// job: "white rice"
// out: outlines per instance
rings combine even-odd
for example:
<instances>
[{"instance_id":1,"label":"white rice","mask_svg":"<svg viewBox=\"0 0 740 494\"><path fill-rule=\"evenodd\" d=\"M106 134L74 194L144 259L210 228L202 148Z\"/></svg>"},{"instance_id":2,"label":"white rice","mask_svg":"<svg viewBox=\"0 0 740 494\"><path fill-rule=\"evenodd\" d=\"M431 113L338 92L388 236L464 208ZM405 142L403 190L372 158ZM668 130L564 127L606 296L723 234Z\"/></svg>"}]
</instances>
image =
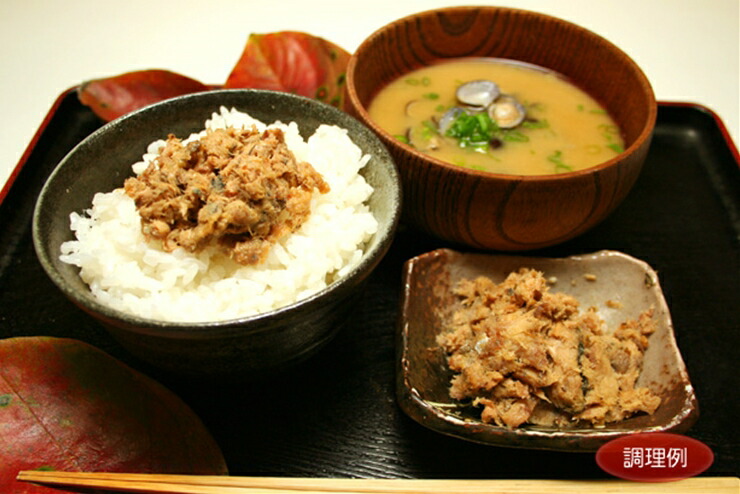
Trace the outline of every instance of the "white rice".
<instances>
[{"instance_id":1,"label":"white rice","mask_svg":"<svg viewBox=\"0 0 740 494\"><path fill-rule=\"evenodd\" d=\"M300 136L297 124L276 122L268 126L244 113L223 108L205 123L206 128L240 127L256 125L260 131L268 127L277 127L283 130L287 144L298 160L310 162L329 184L332 190L326 194L315 192L311 205L312 213L299 230L283 238L271 248L266 262L256 266L241 266L214 249L194 254L178 249L168 254L156 243L147 243L141 231L140 218L133 202L121 189L94 195L91 209L70 215L70 225L77 239L62 244L60 260L80 267L80 275L100 302L113 308L149 319L182 322L202 322L231 319L260 313L287 305L315 293L351 270L361 259L364 244L377 230L377 222L365 202L374 190L358 172L370 160L350 139L345 129L324 124L306 141ZM142 161L131 166L136 174L141 173L165 143L161 140L151 143ZM197 139L205 130L187 139Z\"/></svg>"}]
</instances>

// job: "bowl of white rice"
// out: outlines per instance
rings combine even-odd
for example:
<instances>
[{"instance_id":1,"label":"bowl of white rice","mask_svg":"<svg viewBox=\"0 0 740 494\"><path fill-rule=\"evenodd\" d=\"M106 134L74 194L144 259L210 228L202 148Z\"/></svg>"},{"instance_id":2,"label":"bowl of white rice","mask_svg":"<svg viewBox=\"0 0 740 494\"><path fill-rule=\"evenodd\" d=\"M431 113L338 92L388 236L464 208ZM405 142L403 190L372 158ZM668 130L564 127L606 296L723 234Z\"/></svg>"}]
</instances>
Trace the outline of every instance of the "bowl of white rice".
<instances>
[{"instance_id":1,"label":"bowl of white rice","mask_svg":"<svg viewBox=\"0 0 740 494\"><path fill-rule=\"evenodd\" d=\"M362 285L387 252L399 221L401 198L399 179L393 159L376 136L352 117L323 103L291 94L258 90L216 90L176 98L144 108L105 125L77 145L56 167L40 193L33 216L33 241L40 262L52 281L77 306L103 323L115 338L134 355L167 371L193 375L241 374L284 367L314 355L343 325ZM147 167L158 166L169 135L180 139L183 145L203 139L204 133L220 129L280 130L288 148L297 161L310 163L328 186L326 192L312 191L306 219L296 228L275 238L259 262L244 264L213 245L196 250L169 246L146 234L139 202L123 189L127 177L142 177Z\"/></svg>"}]
</instances>

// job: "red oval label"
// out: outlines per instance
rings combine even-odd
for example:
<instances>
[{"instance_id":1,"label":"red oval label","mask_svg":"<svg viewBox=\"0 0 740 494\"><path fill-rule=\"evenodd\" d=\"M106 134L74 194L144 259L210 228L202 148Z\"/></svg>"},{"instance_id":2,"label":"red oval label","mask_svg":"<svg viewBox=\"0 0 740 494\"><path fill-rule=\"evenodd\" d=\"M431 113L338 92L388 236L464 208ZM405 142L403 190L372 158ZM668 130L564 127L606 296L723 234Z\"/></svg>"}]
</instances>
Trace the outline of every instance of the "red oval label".
<instances>
[{"instance_id":1,"label":"red oval label","mask_svg":"<svg viewBox=\"0 0 740 494\"><path fill-rule=\"evenodd\" d=\"M678 480L695 476L705 471L713 463L714 455L711 449L700 441L683 435L668 433L645 433L626 436L613 440L601 446L596 454L596 461L600 468L610 474L623 479L647 482L664 482Z\"/></svg>"}]
</instances>

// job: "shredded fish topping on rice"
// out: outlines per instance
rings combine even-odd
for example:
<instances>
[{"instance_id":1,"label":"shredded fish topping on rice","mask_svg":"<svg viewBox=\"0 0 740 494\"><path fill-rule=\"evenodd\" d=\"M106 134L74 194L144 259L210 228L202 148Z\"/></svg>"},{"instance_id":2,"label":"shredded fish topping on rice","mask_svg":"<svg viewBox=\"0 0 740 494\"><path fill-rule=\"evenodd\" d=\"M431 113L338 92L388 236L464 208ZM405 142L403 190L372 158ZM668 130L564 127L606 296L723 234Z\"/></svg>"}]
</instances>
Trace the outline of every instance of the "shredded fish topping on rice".
<instances>
[{"instance_id":1,"label":"shredded fish topping on rice","mask_svg":"<svg viewBox=\"0 0 740 494\"><path fill-rule=\"evenodd\" d=\"M311 213L298 230L282 237L271 247L263 263L243 266L215 247L191 254L180 247L168 253L156 242L148 242L141 231L141 220L133 200L121 188L94 196L91 209L70 215L70 226L77 239L61 244L61 260L79 267L81 277L101 303L125 312L149 319L192 323L225 320L257 314L288 305L316 293L335 280L346 275L361 260L364 244L377 232L378 224L366 203L374 190L359 172L370 159L349 137L346 130L336 126L322 125L307 139L303 139L295 122L265 124L242 112L222 107L205 122L205 129L248 128L254 126L261 132L268 128L282 129L286 143L297 159L310 162L331 188L326 194L314 193L311 201ZM159 140L150 144L142 160L132 166L134 173L141 174L157 156L166 141ZM205 130L183 139L184 145L205 135Z\"/></svg>"}]
</instances>

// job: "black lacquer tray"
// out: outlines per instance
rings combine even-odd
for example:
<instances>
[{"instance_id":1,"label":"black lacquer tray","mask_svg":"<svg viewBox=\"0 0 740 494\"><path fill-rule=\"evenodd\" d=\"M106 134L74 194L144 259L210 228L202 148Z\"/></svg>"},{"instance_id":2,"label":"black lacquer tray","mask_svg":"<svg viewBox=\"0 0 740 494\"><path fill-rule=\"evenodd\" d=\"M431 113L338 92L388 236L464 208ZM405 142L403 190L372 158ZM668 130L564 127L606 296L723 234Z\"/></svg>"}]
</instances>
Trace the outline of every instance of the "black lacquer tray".
<instances>
[{"instance_id":1,"label":"black lacquer tray","mask_svg":"<svg viewBox=\"0 0 740 494\"><path fill-rule=\"evenodd\" d=\"M96 322L68 301L47 278L36 258L31 241L31 218L36 196L55 165L73 146L102 124L69 90L58 98L0 196L0 337L41 335L77 338L92 344L156 379L182 397L203 420L221 446L232 475L352 477L592 479L605 477L591 453L568 453L486 446L444 436L421 426L403 414L395 400L395 341L403 264L408 258L441 247L454 247L401 226L390 251L370 280L354 321L314 358L281 374L243 381L195 382L163 373L131 357ZM705 475L740 476L740 430L738 426L740 375L737 365L740 348L740 158L721 121L705 107L684 103L660 103L655 136L642 176L624 203L605 222L587 234L559 246L526 254L552 257L594 252L603 249L618 250L648 262L658 273L672 315L677 340L698 398L701 416L687 434L711 446L716 459Z\"/></svg>"}]
</instances>

